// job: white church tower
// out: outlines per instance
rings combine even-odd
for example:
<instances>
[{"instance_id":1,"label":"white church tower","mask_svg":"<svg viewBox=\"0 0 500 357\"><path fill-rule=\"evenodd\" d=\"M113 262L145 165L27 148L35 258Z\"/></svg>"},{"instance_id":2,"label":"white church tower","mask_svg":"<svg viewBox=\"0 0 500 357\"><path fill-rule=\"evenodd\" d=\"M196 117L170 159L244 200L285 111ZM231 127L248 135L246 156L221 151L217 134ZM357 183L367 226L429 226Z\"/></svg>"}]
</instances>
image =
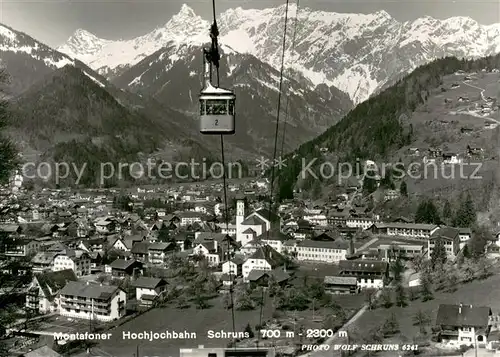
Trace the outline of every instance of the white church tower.
<instances>
[{"instance_id":1,"label":"white church tower","mask_svg":"<svg viewBox=\"0 0 500 357\"><path fill-rule=\"evenodd\" d=\"M243 238L243 228L241 224L244 221L245 217L245 203L244 199L240 198L238 198L236 204L236 240L237 242L241 242Z\"/></svg>"}]
</instances>

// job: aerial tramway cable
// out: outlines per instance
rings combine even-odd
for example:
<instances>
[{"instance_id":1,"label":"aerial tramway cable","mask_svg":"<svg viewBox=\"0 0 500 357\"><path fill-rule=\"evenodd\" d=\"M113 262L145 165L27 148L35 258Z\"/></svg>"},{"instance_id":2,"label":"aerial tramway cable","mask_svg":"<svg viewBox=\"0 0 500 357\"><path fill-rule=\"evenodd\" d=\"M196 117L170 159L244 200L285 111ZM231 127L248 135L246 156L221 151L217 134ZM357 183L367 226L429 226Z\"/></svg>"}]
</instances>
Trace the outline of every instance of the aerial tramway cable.
<instances>
[{"instance_id":1,"label":"aerial tramway cable","mask_svg":"<svg viewBox=\"0 0 500 357\"><path fill-rule=\"evenodd\" d=\"M213 19L213 23L211 27L210 34L212 41L211 55L210 58L210 75L212 75L212 64L215 64L217 88L220 86L219 64L220 56L218 49L218 36L219 34L216 19L216 7L215 0L212 0ZM228 203L227 196L226 171L224 144L224 135L220 135L223 182L224 210L226 230L226 235L229 230ZM231 309L232 323L233 334L235 334L236 329L235 324L233 289L234 279L232 272L230 270L230 277L232 280L229 288ZM227 253L226 251L227 261L230 261L231 242L227 238Z\"/></svg>"},{"instance_id":2,"label":"aerial tramway cable","mask_svg":"<svg viewBox=\"0 0 500 357\"><path fill-rule=\"evenodd\" d=\"M283 131L281 143L280 158L282 160L284 152L284 147L286 135L286 128L289 115L290 90L287 93L286 99L285 114L285 118L283 127ZM294 26L292 38L291 51L290 57L291 57L293 61L293 55L295 51L296 39L297 32L298 16L299 12L300 0L296 0L296 10ZM291 85L289 81L289 85L287 89L289 89Z\"/></svg>"},{"instance_id":3,"label":"aerial tramway cable","mask_svg":"<svg viewBox=\"0 0 500 357\"><path fill-rule=\"evenodd\" d=\"M266 233L266 238L269 238L269 234L272 227L271 220L272 222L273 198L273 194L275 175L275 164L276 160L278 139L279 127L279 123L281 107L281 102L283 82L285 61L287 28L288 18L289 0L286 0L284 28L282 44L281 64L277 109L276 123L274 141L273 158L272 162L269 200L269 204L268 211L269 209L268 221L270 222L270 226ZM265 302L265 294L263 288L262 293L260 308L259 328L261 328L263 316L263 309ZM260 341L260 333L258 333L257 347Z\"/></svg>"}]
</instances>

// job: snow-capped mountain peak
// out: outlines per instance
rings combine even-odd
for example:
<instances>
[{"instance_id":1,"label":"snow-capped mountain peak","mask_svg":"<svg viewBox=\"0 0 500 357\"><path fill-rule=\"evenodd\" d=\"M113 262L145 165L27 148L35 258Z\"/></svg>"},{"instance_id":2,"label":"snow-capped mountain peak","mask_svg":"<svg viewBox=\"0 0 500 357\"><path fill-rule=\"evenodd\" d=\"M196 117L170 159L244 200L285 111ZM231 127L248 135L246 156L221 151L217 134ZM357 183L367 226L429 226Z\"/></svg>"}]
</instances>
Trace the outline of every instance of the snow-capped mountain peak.
<instances>
[{"instance_id":1,"label":"snow-capped mountain peak","mask_svg":"<svg viewBox=\"0 0 500 357\"><path fill-rule=\"evenodd\" d=\"M441 20L426 16L413 21L399 22L384 10L369 14L335 13L288 5L287 64L315 85L323 84L332 85L348 93L356 104L366 99L385 84L423 64L444 56L471 57L486 56L500 52L500 24L484 26L467 17L457 17ZM70 44L60 47L61 51L81 60L102 74L122 72L163 47L169 50L164 54L172 58L172 63L182 59L188 48L209 42L210 13L204 19L199 16L187 5L183 5L179 12L164 25L143 36L124 41L97 40L92 37L93 46L83 44L79 50L65 50ZM238 7L221 13L218 18L221 45L240 53L251 54L276 68L281 66L282 41L286 4L277 7L257 10ZM292 50L291 41L297 13L296 42Z\"/></svg>"},{"instance_id":2,"label":"snow-capped mountain peak","mask_svg":"<svg viewBox=\"0 0 500 357\"><path fill-rule=\"evenodd\" d=\"M57 50L66 54L72 57L80 59L85 62L88 61L108 44L114 42L108 40L102 39L91 33L83 29L77 29L71 37L70 37L65 44L57 48Z\"/></svg>"}]
</instances>

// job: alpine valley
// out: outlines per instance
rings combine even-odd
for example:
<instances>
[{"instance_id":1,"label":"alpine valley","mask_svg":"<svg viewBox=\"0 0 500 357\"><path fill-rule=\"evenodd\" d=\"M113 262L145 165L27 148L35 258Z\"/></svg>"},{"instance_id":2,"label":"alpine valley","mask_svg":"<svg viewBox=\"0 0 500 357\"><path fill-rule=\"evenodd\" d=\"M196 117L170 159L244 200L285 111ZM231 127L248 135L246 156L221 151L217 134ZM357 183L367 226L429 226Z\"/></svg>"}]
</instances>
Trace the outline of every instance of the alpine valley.
<instances>
[{"instance_id":1,"label":"alpine valley","mask_svg":"<svg viewBox=\"0 0 500 357\"><path fill-rule=\"evenodd\" d=\"M102 39L80 28L67 41L55 50L26 34L0 24L0 64L12 78L8 89L15 119L11 131L27 159L86 162L93 161L96 170L99 161L113 162L143 160L152 156L160 160L178 160L189 158L219 159L220 151L219 138L203 136L198 132L198 94L202 80L202 47L208 43L210 22L200 17L188 5L183 5L180 11L164 25L141 37L125 40ZM284 90L280 123L286 122L285 152L289 152L333 126L355 106L421 65L445 56L468 57L482 57L500 52L500 24L484 26L468 18L454 18L439 20L427 17L404 23L399 22L383 11L372 14L343 14L315 11L291 6L286 46ZM261 10L230 9L220 15L218 21L222 54L220 80L222 87L235 89L236 97L236 135L226 138L226 161L246 160L272 153L277 114L285 6ZM92 186L96 179L94 171L84 183ZM294 29L297 33L295 46L290 45ZM297 27L292 26L297 13Z\"/></svg>"}]
</instances>

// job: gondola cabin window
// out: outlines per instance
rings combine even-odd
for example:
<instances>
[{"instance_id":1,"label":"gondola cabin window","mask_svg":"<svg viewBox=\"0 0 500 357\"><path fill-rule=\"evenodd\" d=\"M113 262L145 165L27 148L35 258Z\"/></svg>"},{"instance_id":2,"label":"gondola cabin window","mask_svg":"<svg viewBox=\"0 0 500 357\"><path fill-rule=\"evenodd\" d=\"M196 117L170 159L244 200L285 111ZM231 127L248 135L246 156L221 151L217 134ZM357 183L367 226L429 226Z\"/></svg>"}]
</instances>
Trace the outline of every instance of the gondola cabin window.
<instances>
[{"instance_id":1,"label":"gondola cabin window","mask_svg":"<svg viewBox=\"0 0 500 357\"><path fill-rule=\"evenodd\" d=\"M206 100L202 99L200 102L200 115L234 115L235 100L217 99L212 99Z\"/></svg>"}]
</instances>

